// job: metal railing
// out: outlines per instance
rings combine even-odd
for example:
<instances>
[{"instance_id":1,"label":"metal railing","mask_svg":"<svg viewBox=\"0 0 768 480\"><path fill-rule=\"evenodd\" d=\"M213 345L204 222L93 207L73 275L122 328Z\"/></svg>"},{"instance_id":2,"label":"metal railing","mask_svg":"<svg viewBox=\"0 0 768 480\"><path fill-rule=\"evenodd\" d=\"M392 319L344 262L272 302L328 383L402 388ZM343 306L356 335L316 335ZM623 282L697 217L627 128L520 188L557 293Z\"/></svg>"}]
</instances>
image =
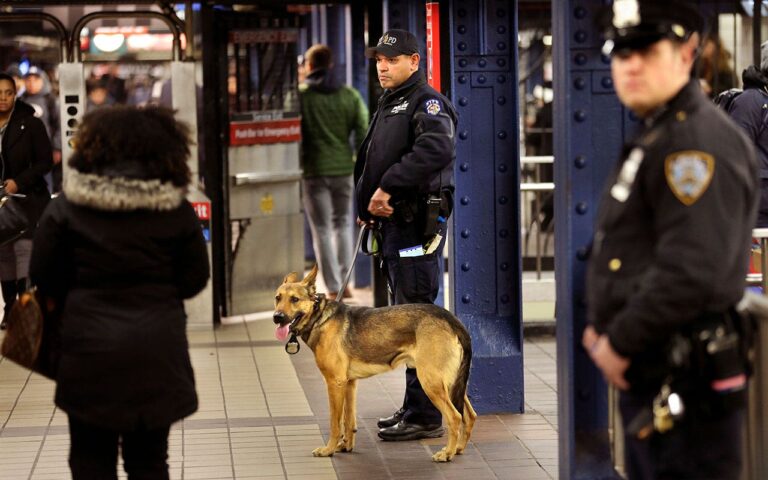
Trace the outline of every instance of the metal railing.
<instances>
[{"instance_id":1,"label":"metal railing","mask_svg":"<svg viewBox=\"0 0 768 480\"><path fill-rule=\"evenodd\" d=\"M541 213L543 192L549 192L554 191L556 185L552 182L541 182L541 176L540 165L551 164L555 161L553 156L523 156L521 159L521 170L524 165L533 165L533 182L521 182L520 187L521 197L525 198L525 195L529 192L533 192L533 206L531 214L531 220L527 222L524 240L524 252L527 256L530 233L535 225L535 228L536 278L540 281L542 273L542 261L543 251L548 245L547 240L542 246L542 237L550 232L543 232L541 227L542 223ZM527 201L521 201L521 208L527 205ZM551 225L554 225L553 219Z\"/></svg>"}]
</instances>

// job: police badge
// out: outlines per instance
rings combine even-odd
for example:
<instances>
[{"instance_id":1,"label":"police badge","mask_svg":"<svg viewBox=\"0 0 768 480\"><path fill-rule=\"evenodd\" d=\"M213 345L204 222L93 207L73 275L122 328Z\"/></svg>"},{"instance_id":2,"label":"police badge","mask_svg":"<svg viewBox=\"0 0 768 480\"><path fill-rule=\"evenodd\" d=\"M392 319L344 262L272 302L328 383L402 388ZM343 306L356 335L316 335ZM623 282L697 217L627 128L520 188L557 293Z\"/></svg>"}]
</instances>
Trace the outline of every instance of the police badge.
<instances>
[{"instance_id":1,"label":"police badge","mask_svg":"<svg viewBox=\"0 0 768 480\"><path fill-rule=\"evenodd\" d=\"M441 110L440 102L438 100L434 99L429 99L425 104L425 108L426 112L430 115L437 115Z\"/></svg>"},{"instance_id":2,"label":"police badge","mask_svg":"<svg viewBox=\"0 0 768 480\"><path fill-rule=\"evenodd\" d=\"M713 177L715 165L715 160L713 156L704 152L692 150L673 153L665 158L665 174L667 182L673 193L684 205L689 206L695 203L706 191Z\"/></svg>"}]
</instances>

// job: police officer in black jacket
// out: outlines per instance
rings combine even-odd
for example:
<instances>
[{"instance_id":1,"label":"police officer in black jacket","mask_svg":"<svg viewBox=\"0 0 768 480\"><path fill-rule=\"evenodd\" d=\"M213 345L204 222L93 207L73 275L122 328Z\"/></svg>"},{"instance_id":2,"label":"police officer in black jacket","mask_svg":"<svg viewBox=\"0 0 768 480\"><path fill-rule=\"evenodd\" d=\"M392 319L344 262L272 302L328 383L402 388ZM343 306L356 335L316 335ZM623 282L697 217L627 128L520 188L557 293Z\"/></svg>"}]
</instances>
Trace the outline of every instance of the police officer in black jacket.
<instances>
[{"instance_id":1,"label":"police officer in black jacket","mask_svg":"<svg viewBox=\"0 0 768 480\"><path fill-rule=\"evenodd\" d=\"M755 154L744 134L702 94L699 83L689 77L698 49L704 19L685 2L616 0L602 18L615 89L620 101L642 119L638 133L624 145L619 162L607 181L599 208L587 276L588 314L591 325L586 328L581 342L608 382L621 390L620 405L625 432L626 467L630 479L738 479L740 470L742 408L715 408L724 385L743 390L746 380L737 367L722 384L711 374L723 365L696 357L677 347L714 321L725 326L731 309L744 294L752 227L756 216L758 178Z\"/></svg>"},{"instance_id":2,"label":"police officer in black jacket","mask_svg":"<svg viewBox=\"0 0 768 480\"><path fill-rule=\"evenodd\" d=\"M438 290L439 262L442 258L446 221L451 209L453 186L452 174L455 155L455 130L457 115L449 100L427 84L418 69L420 58L416 38L405 30L390 30L380 38L377 45L366 50L367 56L375 59L380 84L385 89L358 154L355 169L356 196L360 221L377 225L381 233L383 262L395 304L435 302ZM406 391L403 407L390 417L379 419L380 437L385 440L408 440L442 436L441 416L422 389L414 369L406 369Z\"/></svg>"}]
</instances>

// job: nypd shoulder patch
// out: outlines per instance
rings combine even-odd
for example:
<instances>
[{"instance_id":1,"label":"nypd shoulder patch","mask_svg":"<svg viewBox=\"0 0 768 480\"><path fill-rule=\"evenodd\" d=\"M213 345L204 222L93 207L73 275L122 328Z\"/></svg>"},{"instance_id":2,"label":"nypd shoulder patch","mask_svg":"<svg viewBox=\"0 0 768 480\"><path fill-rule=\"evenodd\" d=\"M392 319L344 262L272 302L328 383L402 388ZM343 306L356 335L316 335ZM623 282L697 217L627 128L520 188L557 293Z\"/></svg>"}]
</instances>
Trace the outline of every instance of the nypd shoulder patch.
<instances>
[{"instance_id":1,"label":"nypd shoulder patch","mask_svg":"<svg viewBox=\"0 0 768 480\"><path fill-rule=\"evenodd\" d=\"M425 102L425 110L427 114L432 115L437 115L441 110L441 106L439 100L435 99L430 99Z\"/></svg>"},{"instance_id":2,"label":"nypd shoulder patch","mask_svg":"<svg viewBox=\"0 0 768 480\"><path fill-rule=\"evenodd\" d=\"M694 204L706 191L713 177L715 166L715 160L713 156L705 152L693 150L674 152L665 158L665 174L666 180L675 197L682 203L687 206Z\"/></svg>"}]
</instances>

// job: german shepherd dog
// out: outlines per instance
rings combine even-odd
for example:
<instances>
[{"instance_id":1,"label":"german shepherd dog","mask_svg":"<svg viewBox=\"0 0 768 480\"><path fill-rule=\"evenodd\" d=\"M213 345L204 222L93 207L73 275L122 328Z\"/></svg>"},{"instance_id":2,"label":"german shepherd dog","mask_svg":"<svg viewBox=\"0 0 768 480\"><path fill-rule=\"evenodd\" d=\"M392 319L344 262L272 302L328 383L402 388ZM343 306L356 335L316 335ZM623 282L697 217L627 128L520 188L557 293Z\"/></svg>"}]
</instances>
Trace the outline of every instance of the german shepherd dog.
<instances>
[{"instance_id":1,"label":"german shepherd dog","mask_svg":"<svg viewBox=\"0 0 768 480\"><path fill-rule=\"evenodd\" d=\"M405 365L417 369L417 376L426 394L442 415L448 427L448 445L431 457L435 462L447 462L465 449L477 416L466 394L471 358L471 342L469 334L457 318L445 309L431 304L411 304L377 308L348 306L316 293L315 284L317 269L316 265L302 281L296 273L289 273L276 291L274 321L278 326L276 332L278 339L285 340L289 333L297 334L310 347L327 386L330 410L330 434L327 444L314 450L313 456L330 456L337 452L350 452L354 449L356 428L356 381Z\"/></svg>"}]
</instances>

